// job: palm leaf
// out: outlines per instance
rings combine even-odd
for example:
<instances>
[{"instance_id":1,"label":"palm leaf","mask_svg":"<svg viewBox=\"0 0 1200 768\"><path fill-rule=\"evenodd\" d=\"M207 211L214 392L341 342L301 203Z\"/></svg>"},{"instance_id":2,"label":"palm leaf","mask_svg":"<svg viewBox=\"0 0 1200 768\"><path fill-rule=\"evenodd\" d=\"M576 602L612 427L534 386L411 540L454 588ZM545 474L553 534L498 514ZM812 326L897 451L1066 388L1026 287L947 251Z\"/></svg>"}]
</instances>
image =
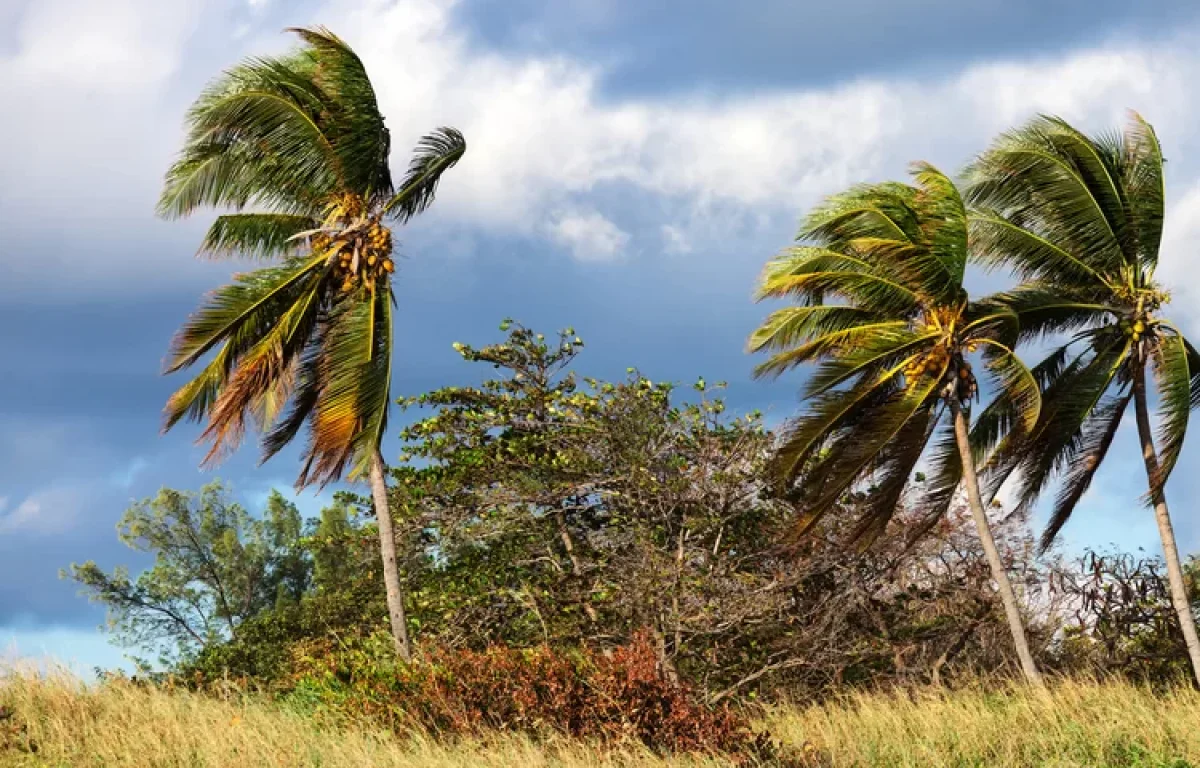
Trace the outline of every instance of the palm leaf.
<instances>
[{"instance_id":1,"label":"palm leaf","mask_svg":"<svg viewBox=\"0 0 1200 768\"><path fill-rule=\"evenodd\" d=\"M896 339L912 338L907 321L888 321L864 324L840 330L833 330L799 345L793 346L775 354L770 359L756 367L754 373L756 377L777 375L800 364L832 355L836 356L845 350L869 343L883 336Z\"/></svg>"},{"instance_id":2,"label":"palm leaf","mask_svg":"<svg viewBox=\"0 0 1200 768\"><path fill-rule=\"evenodd\" d=\"M995 211L1017 225L1028 229L1103 275L1117 275L1125 260L1120 241L1110 217L1116 215L1106 180L1080 166L1080 150L1076 137L1059 119L1042 116L1015 131L1005 133L966 170L969 183L967 197L973 207Z\"/></svg>"},{"instance_id":3,"label":"palm leaf","mask_svg":"<svg viewBox=\"0 0 1200 768\"><path fill-rule=\"evenodd\" d=\"M1160 450L1157 476L1150 479L1155 490L1161 490L1169 477L1181 452L1187 428L1191 408L1192 380L1188 357L1188 350L1183 337L1174 327L1164 323L1157 343L1151 346L1152 367L1159 394L1159 429L1156 438Z\"/></svg>"},{"instance_id":4,"label":"palm leaf","mask_svg":"<svg viewBox=\"0 0 1200 768\"><path fill-rule=\"evenodd\" d=\"M1020 320L1020 341L1030 341L1061 334L1066 334L1102 326L1105 322L1116 320L1120 315L1114 308L1102 303L1076 301L1060 289L1046 283L1029 283L996 295L995 300L1010 308Z\"/></svg>"},{"instance_id":5,"label":"palm leaf","mask_svg":"<svg viewBox=\"0 0 1200 768\"><path fill-rule=\"evenodd\" d=\"M380 303L388 307L386 297L381 292L368 300L353 298L345 300L329 319L318 365L320 385L310 417L310 438L306 453L305 465L298 482L301 487L314 483L324 485L342 476L349 464L356 474L367 466L378 443L370 440L381 435L389 403L390 363L390 311L381 311Z\"/></svg>"},{"instance_id":6,"label":"palm leaf","mask_svg":"<svg viewBox=\"0 0 1200 768\"><path fill-rule=\"evenodd\" d=\"M380 199L387 199L393 192L388 163L390 148L390 137L378 108L376 95L361 59L347 44L326 28L290 28L306 43L314 59L313 83L320 89L326 108L323 118L347 188L366 192Z\"/></svg>"},{"instance_id":7,"label":"palm leaf","mask_svg":"<svg viewBox=\"0 0 1200 768\"><path fill-rule=\"evenodd\" d=\"M1058 494L1047 525L1041 537L1040 546L1043 552L1048 549L1067 522L1079 501L1090 486L1094 476L1110 448L1132 396L1132 389L1125 393L1117 396L1090 412L1081 430L1080 444L1075 457L1064 477L1063 485Z\"/></svg>"},{"instance_id":8,"label":"palm leaf","mask_svg":"<svg viewBox=\"0 0 1200 768\"><path fill-rule=\"evenodd\" d=\"M404 223L423 211L432 203L441 175L456 164L466 151L466 142L461 133L454 128L442 127L420 139L406 173L399 186L399 190L384 206L383 211Z\"/></svg>"},{"instance_id":9,"label":"palm leaf","mask_svg":"<svg viewBox=\"0 0 1200 768\"><path fill-rule=\"evenodd\" d=\"M860 506L860 517L848 540L863 550L867 549L883 534L898 508L906 488L939 420L938 410L928 399L922 408L913 414L891 442L885 446L878 459L871 480L873 486Z\"/></svg>"},{"instance_id":10,"label":"palm leaf","mask_svg":"<svg viewBox=\"0 0 1200 768\"><path fill-rule=\"evenodd\" d=\"M1020 226L993 211L974 209L969 219L969 239L974 260L986 267L1011 266L1020 280L1053 280L1100 291L1109 288L1107 278L1093 267L1049 240L1024 227Z\"/></svg>"},{"instance_id":11,"label":"palm leaf","mask_svg":"<svg viewBox=\"0 0 1200 768\"><path fill-rule=\"evenodd\" d=\"M853 485L868 478L887 446L905 429L918 413L932 408L935 403L934 393L939 388L942 374L924 377L916 384L903 389L894 389L883 399L854 410L823 433L830 447L806 469L805 482L816 497L804 503L805 512L797 528L797 534L802 535L812 528ZM926 422L918 417L923 433Z\"/></svg>"},{"instance_id":12,"label":"palm leaf","mask_svg":"<svg viewBox=\"0 0 1200 768\"><path fill-rule=\"evenodd\" d=\"M323 269L327 258L322 254L314 257L294 259L278 267L263 269L239 276L234 282L213 292L202 307L187 320L173 340L165 372L173 372L192 365L216 344L233 336L245 325L252 322L264 330L273 325L305 290L304 283Z\"/></svg>"},{"instance_id":13,"label":"palm leaf","mask_svg":"<svg viewBox=\"0 0 1200 768\"><path fill-rule=\"evenodd\" d=\"M1166 197L1162 151L1155 131L1141 116L1132 112L1125 133L1124 184L1127 190L1126 196L1135 235L1134 249L1146 272L1152 273L1157 264L1162 235Z\"/></svg>"},{"instance_id":14,"label":"palm leaf","mask_svg":"<svg viewBox=\"0 0 1200 768\"><path fill-rule=\"evenodd\" d=\"M291 255L308 245L298 235L318 227L318 222L310 217L285 214L263 213L219 215L207 232L199 254L215 258L233 256L268 259Z\"/></svg>"}]
</instances>

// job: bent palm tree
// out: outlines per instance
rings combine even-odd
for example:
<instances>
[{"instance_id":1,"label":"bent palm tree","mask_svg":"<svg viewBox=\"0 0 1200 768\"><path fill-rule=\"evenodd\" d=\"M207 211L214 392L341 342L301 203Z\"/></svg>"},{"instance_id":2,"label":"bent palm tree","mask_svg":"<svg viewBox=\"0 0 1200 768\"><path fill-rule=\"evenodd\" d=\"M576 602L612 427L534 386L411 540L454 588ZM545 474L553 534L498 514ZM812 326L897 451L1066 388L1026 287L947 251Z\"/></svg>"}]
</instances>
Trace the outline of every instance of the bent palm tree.
<instances>
[{"instance_id":1,"label":"bent palm tree","mask_svg":"<svg viewBox=\"0 0 1200 768\"><path fill-rule=\"evenodd\" d=\"M915 186L893 183L857 187L829 199L807 217L798 239L806 244L788 249L767 266L758 298L792 298L799 304L775 311L751 337L750 348L773 353L756 373L777 374L808 361L818 365L804 387L805 411L786 427L773 464L781 480L791 484L804 467L804 533L848 490L866 480L875 486L852 538L865 545L883 532L940 423L945 425L935 453L931 522L939 518L964 480L970 508L1005 610L1022 670L1029 680L1040 685L1015 596L990 530L977 484L966 410L978 390L968 355L979 347L987 368L1026 427L1036 420L1041 402L1036 382L1010 349L1017 331L1014 313L993 301L970 302L962 283L968 254L966 212L955 185L935 168L922 164L913 167Z\"/></svg>"},{"instance_id":2,"label":"bent palm tree","mask_svg":"<svg viewBox=\"0 0 1200 768\"><path fill-rule=\"evenodd\" d=\"M984 262L1013 267L1026 282L1001 297L1021 318L1021 336L1030 339L1066 333L1072 336L1039 366L1046 406L1035 430L1002 441L988 483L994 488L1017 471L1019 504L1028 509L1060 471L1064 479L1041 542L1047 548L1074 511L1111 446L1123 416L1132 400L1152 502L1163 546L1173 601L1194 672L1200 682L1200 642L1187 596L1164 489L1182 447L1191 408L1200 405L1200 355L1177 328L1160 315L1170 296L1154 281L1164 218L1163 157L1154 130L1135 113L1124 133L1089 138L1061 119L1041 116L1019 130L1003 135L969 168L972 240ZM1147 403L1146 370L1149 366L1157 385L1160 412L1158 437L1161 454L1156 448Z\"/></svg>"},{"instance_id":3,"label":"bent palm tree","mask_svg":"<svg viewBox=\"0 0 1200 768\"><path fill-rule=\"evenodd\" d=\"M466 150L460 133L445 127L423 138L398 189L393 183L388 168L389 138L363 63L345 43L324 29L296 29L304 45L289 56L248 60L207 86L188 114L189 131L179 160L170 168L159 204L160 216L184 217L203 207L233 209L212 223L200 251L207 256L239 255L277 260L277 264L236 276L234 282L214 291L176 334L166 364L167 373L189 368L215 348L216 352L197 376L171 396L165 410L165 430L185 418L208 423L202 438L212 444L205 463L217 461L238 445L251 421L261 432L264 462L284 447L308 424L308 438L298 487L369 475L378 523L390 621L397 650L407 660L410 652L380 445L388 417L392 345L392 224L402 224L431 204L440 177Z\"/></svg>"}]
</instances>

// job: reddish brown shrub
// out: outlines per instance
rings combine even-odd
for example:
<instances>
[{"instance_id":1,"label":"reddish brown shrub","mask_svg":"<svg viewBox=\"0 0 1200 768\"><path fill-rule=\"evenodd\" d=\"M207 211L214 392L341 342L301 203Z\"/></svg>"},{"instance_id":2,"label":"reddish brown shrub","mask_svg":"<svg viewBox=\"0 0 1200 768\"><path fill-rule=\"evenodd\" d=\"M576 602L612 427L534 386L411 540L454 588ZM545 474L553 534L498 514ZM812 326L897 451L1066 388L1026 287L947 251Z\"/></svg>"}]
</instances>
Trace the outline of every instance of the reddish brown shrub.
<instances>
[{"instance_id":1,"label":"reddish brown shrub","mask_svg":"<svg viewBox=\"0 0 1200 768\"><path fill-rule=\"evenodd\" d=\"M570 654L544 647L522 650L494 646L486 651L436 650L420 663L409 666L361 664L369 656L310 647L300 659L292 689L342 713L366 716L399 728L415 724L437 733L476 733L489 730L518 731L536 735L550 731L602 741L636 740L656 750L716 752L762 758L772 751L767 735L754 733L745 718L726 706L711 709L700 702L687 688L668 682L660 673L654 646L648 633L640 633L627 645L606 654L590 650Z\"/></svg>"}]
</instances>

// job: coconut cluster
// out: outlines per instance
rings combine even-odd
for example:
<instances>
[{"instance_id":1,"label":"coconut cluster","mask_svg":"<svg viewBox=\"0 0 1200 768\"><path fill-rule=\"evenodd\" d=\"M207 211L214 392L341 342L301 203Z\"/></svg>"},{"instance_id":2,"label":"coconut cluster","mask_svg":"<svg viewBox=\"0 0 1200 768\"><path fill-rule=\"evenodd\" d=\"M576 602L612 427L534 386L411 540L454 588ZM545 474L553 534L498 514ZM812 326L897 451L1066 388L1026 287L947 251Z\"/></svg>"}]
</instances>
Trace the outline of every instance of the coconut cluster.
<instances>
[{"instance_id":1,"label":"coconut cluster","mask_svg":"<svg viewBox=\"0 0 1200 768\"><path fill-rule=\"evenodd\" d=\"M952 355L947 346L939 345L934 347L925 355L909 362L902 370L907 387L914 387L919 380L928 375L933 376L940 375L944 370L947 384L953 383L958 399L966 401L977 395L977 382L970 365L960 355ZM969 352L975 351L975 345L968 345Z\"/></svg>"},{"instance_id":2,"label":"coconut cluster","mask_svg":"<svg viewBox=\"0 0 1200 768\"><path fill-rule=\"evenodd\" d=\"M1138 342L1147 331L1149 326L1141 319L1134 320L1124 319L1120 323L1120 328L1123 333L1130 336L1134 342Z\"/></svg>"},{"instance_id":3,"label":"coconut cluster","mask_svg":"<svg viewBox=\"0 0 1200 768\"><path fill-rule=\"evenodd\" d=\"M350 228L334 236L323 234L314 235L311 245L314 251L319 253L328 251L335 275L341 278L341 289L347 292L360 285L373 286L376 281L384 280L395 271L395 264L391 257L393 246L392 236L390 230L375 221L363 227Z\"/></svg>"}]
</instances>

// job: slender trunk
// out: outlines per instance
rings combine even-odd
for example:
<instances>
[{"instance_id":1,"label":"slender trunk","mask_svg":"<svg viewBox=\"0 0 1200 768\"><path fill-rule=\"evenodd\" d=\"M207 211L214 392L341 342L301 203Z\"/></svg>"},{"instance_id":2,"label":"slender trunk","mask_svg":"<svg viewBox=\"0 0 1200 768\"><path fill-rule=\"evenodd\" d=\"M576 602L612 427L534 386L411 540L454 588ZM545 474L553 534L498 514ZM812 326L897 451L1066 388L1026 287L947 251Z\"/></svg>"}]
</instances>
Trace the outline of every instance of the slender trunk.
<instances>
[{"instance_id":1,"label":"slender trunk","mask_svg":"<svg viewBox=\"0 0 1200 768\"><path fill-rule=\"evenodd\" d=\"M386 596L391 629L396 651L405 662L412 660L411 646L408 636L403 594L396 555L394 527L387 496L387 489L384 472L384 460L377 449L370 467L370 480L380 539L380 547Z\"/></svg>"},{"instance_id":2,"label":"slender trunk","mask_svg":"<svg viewBox=\"0 0 1200 768\"><path fill-rule=\"evenodd\" d=\"M1136 417L1144 462L1149 481L1151 498L1162 543L1173 605L1176 611L1195 679L1200 683L1200 641L1187 593L1175 538L1164 491L1160 486L1156 490L1154 479L1158 473L1158 461L1154 445L1147 403L1144 368L1139 368L1133 380Z\"/></svg>"},{"instance_id":3,"label":"slender trunk","mask_svg":"<svg viewBox=\"0 0 1200 768\"><path fill-rule=\"evenodd\" d=\"M956 440L962 464L963 478L967 493L970 510L994 579L1001 597L1019 661L1026 679L1039 688L1044 685L1029 648L1022 619L1015 595L991 533L985 510L980 496L975 466L969 440L968 426L957 397L950 396L949 401L953 416Z\"/></svg>"}]
</instances>

